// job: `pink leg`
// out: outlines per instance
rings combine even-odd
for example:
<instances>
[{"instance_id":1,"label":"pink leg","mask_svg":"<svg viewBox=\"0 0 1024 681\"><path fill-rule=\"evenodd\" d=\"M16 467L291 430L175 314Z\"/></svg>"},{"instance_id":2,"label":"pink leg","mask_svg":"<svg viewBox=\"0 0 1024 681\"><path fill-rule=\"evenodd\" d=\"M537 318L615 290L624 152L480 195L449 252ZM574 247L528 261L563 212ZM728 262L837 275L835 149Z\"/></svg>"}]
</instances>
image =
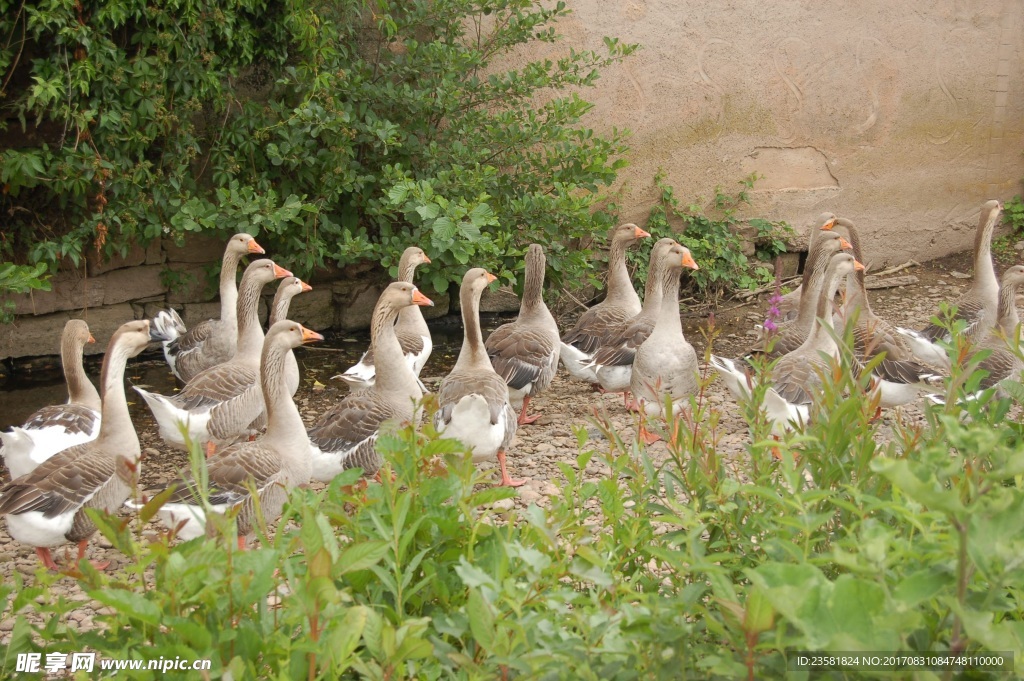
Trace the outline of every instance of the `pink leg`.
<instances>
[{"instance_id":1,"label":"pink leg","mask_svg":"<svg viewBox=\"0 0 1024 681\"><path fill-rule=\"evenodd\" d=\"M76 561L76 563L86 556L85 555L88 544L88 540L83 540L78 543L78 551ZM89 561L96 570L106 570L110 565L110 561Z\"/></svg>"},{"instance_id":2,"label":"pink leg","mask_svg":"<svg viewBox=\"0 0 1024 681\"><path fill-rule=\"evenodd\" d=\"M644 444L650 445L662 439L660 436L647 430L646 427L643 416L641 416L641 421L639 429L638 437L646 443Z\"/></svg>"},{"instance_id":3,"label":"pink leg","mask_svg":"<svg viewBox=\"0 0 1024 681\"><path fill-rule=\"evenodd\" d=\"M506 464L506 456L504 450L499 450L497 453L497 457L499 464L502 478L500 484L504 486L517 487L526 483L525 479L517 480L510 477L507 471Z\"/></svg>"},{"instance_id":4,"label":"pink leg","mask_svg":"<svg viewBox=\"0 0 1024 681\"><path fill-rule=\"evenodd\" d=\"M44 566L51 570L58 571L59 568L53 559L50 549L46 547L36 547L35 552Z\"/></svg>"},{"instance_id":5,"label":"pink leg","mask_svg":"<svg viewBox=\"0 0 1024 681\"><path fill-rule=\"evenodd\" d=\"M521 411L517 423L521 425L531 424L538 420L541 416L539 413L529 417L526 415L530 398L529 394L524 397Z\"/></svg>"},{"instance_id":6,"label":"pink leg","mask_svg":"<svg viewBox=\"0 0 1024 681\"><path fill-rule=\"evenodd\" d=\"M246 539L244 535L237 535L237 544L239 551L243 551L247 550L247 543Z\"/></svg>"}]
</instances>

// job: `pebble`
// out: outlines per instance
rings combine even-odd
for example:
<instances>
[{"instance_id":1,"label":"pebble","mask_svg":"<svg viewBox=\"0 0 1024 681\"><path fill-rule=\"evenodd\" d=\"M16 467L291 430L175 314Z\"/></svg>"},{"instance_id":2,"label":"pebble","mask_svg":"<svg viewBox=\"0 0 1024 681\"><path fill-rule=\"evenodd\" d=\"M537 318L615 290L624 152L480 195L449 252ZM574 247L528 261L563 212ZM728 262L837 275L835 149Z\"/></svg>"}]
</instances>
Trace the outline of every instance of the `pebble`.
<instances>
[{"instance_id":1,"label":"pebble","mask_svg":"<svg viewBox=\"0 0 1024 681\"><path fill-rule=\"evenodd\" d=\"M507 512L513 509L515 505L514 499L510 498L506 499L501 499L494 502L491 507L496 510L504 511Z\"/></svg>"},{"instance_id":2,"label":"pebble","mask_svg":"<svg viewBox=\"0 0 1024 681\"><path fill-rule=\"evenodd\" d=\"M542 495L535 490L525 486L519 490L519 498L525 506L526 505L536 503L541 499Z\"/></svg>"}]
</instances>

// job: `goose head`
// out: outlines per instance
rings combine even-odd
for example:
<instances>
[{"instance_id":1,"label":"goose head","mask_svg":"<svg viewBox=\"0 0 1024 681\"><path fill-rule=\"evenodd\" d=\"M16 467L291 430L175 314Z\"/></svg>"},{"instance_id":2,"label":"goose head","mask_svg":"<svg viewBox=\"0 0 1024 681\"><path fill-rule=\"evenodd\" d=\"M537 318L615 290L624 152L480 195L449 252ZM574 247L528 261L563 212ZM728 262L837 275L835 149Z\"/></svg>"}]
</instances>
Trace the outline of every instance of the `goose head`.
<instances>
[{"instance_id":1,"label":"goose head","mask_svg":"<svg viewBox=\"0 0 1024 681\"><path fill-rule=\"evenodd\" d=\"M226 248L226 253L239 257L249 254L265 254L265 250L255 241L254 237L246 233L239 233L229 239Z\"/></svg>"}]
</instances>

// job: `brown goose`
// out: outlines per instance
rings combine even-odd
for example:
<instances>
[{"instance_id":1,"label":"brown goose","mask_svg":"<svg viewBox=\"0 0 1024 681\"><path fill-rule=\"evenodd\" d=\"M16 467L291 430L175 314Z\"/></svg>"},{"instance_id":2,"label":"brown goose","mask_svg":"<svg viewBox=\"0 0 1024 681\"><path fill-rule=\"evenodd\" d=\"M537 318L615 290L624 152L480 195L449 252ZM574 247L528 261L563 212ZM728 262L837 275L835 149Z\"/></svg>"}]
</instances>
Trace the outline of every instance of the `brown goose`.
<instances>
[{"instance_id":1,"label":"brown goose","mask_svg":"<svg viewBox=\"0 0 1024 681\"><path fill-rule=\"evenodd\" d=\"M432 351L432 341L430 332L419 305L402 308L398 318L395 331L404 355L417 379ZM359 390L373 385L375 378L374 354L372 346L362 357L359 362L339 376L355 390ZM398 281L413 284L415 270L419 265L430 264L430 260L421 248L412 245L404 251L398 266ZM421 390L425 390L421 382Z\"/></svg>"},{"instance_id":2,"label":"brown goose","mask_svg":"<svg viewBox=\"0 0 1024 681\"><path fill-rule=\"evenodd\" d=\"M277 322L287 319L291 299L301 293L312 290L311 286L297 277L292 276L281 280L273 300L269 317L268 328L272 326ZM296 358L293 351L289 350L286 356L285 365L285 380L289 388L289 394L294 396L300 382L300 376Z\"/></svg>"},{"instance_id":3,"label":"brown goose","mask_svg":"<svg viewBox=\"0 0 1024 681\"><path fill-rule=\"evenodd\" d=\"M991 199L982 206L974 246L974 270L972 283L968 289L955 303L957 310L954 319L966 322L965 337L976 341L996 319L999 294L999 283L995 273L991 252L991 240L1002 210L1001 202ZM905 336L916 357L926 363L949 370L951 364L945 349L940 343L949 343L951 339L947 330L937 324L931 324L918 331L897 327L897 331Z\"/></svg>"},{"instance_id":4,"label":"brown goose","mask_svg":"<svg viewBox=\"0 0 1024 681\"><path fill-rule=\"evenodd\" d=\"M361 467L365 476L375 475L383 461L374 447L379 431L386 421L411 422L416 418L416 404L423 396L417 379L406 361L395 331L395 322L401 309L410 305L434 305L415 286L406 282L395 282L387 287L376 304L371 322L371 344L375 351L376 378L373 387L349 394L342 402L323 416L307 432L311 444L313 479L328 482L347 468Z\"/></svg>"},{"instance_id":5,"label":"brown goose","mask_svg":"<svg viewBox=\"0 0 1024 681\"><path fill-rule=\"evenodd\" d=\"M137 355L152 341L163 341L163 336L151 336L150 321L140 320L123 324L112 337L101 369L102 411L100 430L97 439L64 450L41 464L30 473L15 479L0 489L0 515L6 515L10 534L17 541L36 547L36 553L47 568L56 569L49 548L69 542L78 542L80 559L84 553L86 545L96 528L85 512L87 508L101 509L109 513L116 512L134 490L139 468L140 444L129 414L124 389L124 371L128 359Z\"/></svg>"},{"instance_id":6,"label":"brown goose","mask_svg":"<svg viewBox=\"0 0 1024 681\"><path fill-rule=\"evenodd\" d=\"M801 345L809 334L813 325L818 294L825 285L826 273L830 259L836 252L852 248L852 244L833 231L824 231L815 242L805 270L807 285L803 288L809 295L801 297L797 317L788 323L780 326L780 330L775 334L766 334L749 352L760 354L770 358L780 357L794 350Z\"/></svg>"},{"instance_id":7,"label":"brown goose","mask_svg":"<svg viewBox=\"0 0 1024 681\"><path fill-rule=\"evenodd\" d=\"M485 347L494 369L507 383L510 402L514 408L521 407L518 422L519 426L535 422L541 415L527 416L529 400L549 386L557 370L560 345L559 332L555 321L543 300L543 286L546 262L542 247L537 244L530 244L525 258L526 270L523 296L519 316L515 321L501 326L493 331L486 340Z\"/></svg>"},{"instance_id":8,"label":"brown goose","mask_svg":"<svg viewBox=\"0 0 1024 681\"><path fill-rule=\"evenodd\" d=\"M238 335L236 352L231 360L206 369L189 381L181 392L171 396L155 395L135 385L136 390L144 399L155 417L162 439L173 447L187 449L187 438L201 446L207 443L228 444L247 434L252 434L252 424L262 416L264 407L259 378L260 358L264 336L258 317L259 296L263 286L276 278L283 278L292 275L267 258L250 263L243 276L238 301ZM184 434L180 424L186 425Z\"/></svg>"},{"instance_id":9,"label":"brown goose","mask_svg":"<svg viewBox=\"0 0 1024 681\"><path fill-rule=\"evenodd\" d=\"M829 212L824 212L817 217L810 229L808 247L808 256L801 283L797 288L783 296L781 301L777 305L779 312L778 321L785 322L795 320L799 313L802 292L808 289L809 280L811 273L809 269L818 239L822 232L827 232L835 226L836 216ZM828 257L825 257L822 269L827 268Z\"/></svg>"},{"instance_id":10,"label":"brown goose","mask_svg":"<svg viewBox=\"0 0 1024 681\"><path fill-rule=\"evenodd\" d=\"M181 380L186 383L205 369L230 360L235 355L238 320L236 314L238 291L236 284L237 269L240 259L247 254L265 254L264 249L258 245L250 234L240 233L229 239L223 256L219 284L221 311L220 318L207 320L197 325L182 335L164 344L165 357L173 373ZM169 334L172 329L183 328L176 313L161 312L153 322L163 333Z\"/></svg>"},{"instance_id":11,"label":"brown goose","mask_svg":"<svg viewBox=\"0 0 1024 681\"><path fill-rule=\"evenodd\" d=\"M626 250L640 239L650 237L649 233L633 224L626 223L613 229L609 232L610 248L608 262L608 277L607 294L604 300L583 313L574 326L561 338L560 357L561 363L572 377L597 384L597 378L592 368L583 368L591 361L593 354L609 335L640 313L642 308L640 300L633 286L625 260Z\"/></svg>"},{"instance_id":12,"label":"brown goose","mask_svg":"<svg viewBox=\"0 0 1024 681\"><path fill-rule=\"evenodd\" d=\"M236 517L239 547L244 548L246 539L253 534L256 518L252 490L256 491L262 516L270 523L279 517L289 490L309 483L312 465L307 448L295 445L305 439L305 428L291 395L286 376L287 358L294 348L304 343L321 340L323 336L289 320L281 320L272 325L263 344L261 359L261 383L267 417L267 432L257 440L232 444L207 460L208 498L211 510L221 514L240 506ZM176 529L181 538L186 540L204 535L206 527L206 509L200 501L195 480L190 477L171 483L175 490L158 512L159 519L170 529Z\"/></svg>"},{"instance_id":13,"label":"brown goose","mask_svg":"<svg viewBox=\"0 0 1024 681\"><path fill-rule=\"evenodd\" d=\"M2 455L13 479L29 473L37 466L57 453L72 446L93 440L99 432L101 403L99 395L85 373L82 356L85 344L95 342L85 321L69 319L64 328L61 340L61 358L69 395L67 404L43 407L32 414L22 426L12 428L10 432L0 433L3 444Z\"/></svg>"},{"instance_id":14,"label":"brown goose","mask_svg":"<svg viewBox=\"0 0 1024 681\"><path fill-rule=\"evenodd\" d=\"M632 367L630 387L642 416L640 436L649 444L659 438L645 430L643 416L663 416L666 396L671 399L672 414L678 414L689 402L689 398L696 393L698 385L698 365L695 350L684 337L679 309L680 274L683 268L699 269L688 249L677 244L668 253L679 258L671 261L662 272L662 301L655 327L650 335L637 349Z\"/></svg>"},{"instance_id":15,"label":"brown goose","mask_svg":"<svg viewBox=\"0 0 1024 681\"><path fill-rule=\"evenodd\" d=\"M837 357L838 348L831 332L831 306L842 277L851 271L863 267L851 254L839 252L830 260L826 282L818 297L815 323L811 333L800 347L778 360L772 372L771 386L765 393L764 405L768 419L773 423L773 431L778 435L792 423L807 423L813 397L820 387L819 371L828 366L825 357ZM711 363L719 372L731 393L739 401L750 398L750 377L742 362L712 356Z\"/></svg>"},{"instance_id":16,"label":"brown goose","mask_svg":"<svg viewBox=\"0 0 1024 681\"><path fill-rule=\"evenodd\" d=\"M610 392L623 392L627 405L632 365L636 350L652 332L659 313L662 299L662 272L673 257L670 252L677 244L672 238L664 238L656 242L652 250L643 306L641 312L627 323L617 329L596 351L588 367L592 367L603 390Z\"/></svg>"},{"instance_id":17,"label":"brown goose","mask_svg":"<svg viewBox=\"0 0 1024 681\"><path fill-rule=\"evenodd\" d=\"M879 408L890 408L909 403L918 397L923 389L933 385L942 378L936 371L916 361L906 340L893 326L872 311L865 286L865 269L855 269L846 276L846 295L843 314L844 320L857 319L852 332L854 356L862 364L866 364L884 352L884 356L873 370L873 390L880 393ZM856 229L851 221L841 217L836 225L849 231L854 245L854 253L860 260Z\"/></svg>"},{"instance_id":18,"label":"brown goose","mask_svg":"<svg viewBox=\"0 0 1024 681\"><path fill-rule=\"evenodd\" d=\"M461 310L464 327L464 341L455 367L441 383L438 394L439 408L435 415L435 428L446 437L459 440L470 450L474 462L497 459L501 473L501 484L514 487L524 484L525 480L512 479L506 469L506 453L512 442L517 428L516 414L509 402L509 392L504 379L495 372L483 342L479 322L479 307L482 291L496 278L481 268L473 268L464 276L460 293Z\"/></svg>"}]
</instances>

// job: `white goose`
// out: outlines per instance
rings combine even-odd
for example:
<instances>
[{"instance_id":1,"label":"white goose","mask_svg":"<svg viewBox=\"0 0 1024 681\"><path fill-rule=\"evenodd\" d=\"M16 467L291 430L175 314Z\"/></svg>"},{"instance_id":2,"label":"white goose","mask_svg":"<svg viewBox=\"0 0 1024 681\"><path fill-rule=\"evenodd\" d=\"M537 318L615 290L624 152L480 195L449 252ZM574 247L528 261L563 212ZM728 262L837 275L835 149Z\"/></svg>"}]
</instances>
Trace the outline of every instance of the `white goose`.
<instances>
[{"instance_id":1,"label":"white goose","mask_svg":"<svg viewBox=\"0 0 1024 681\"><path fill-rule=\"evenodd\" d=\"M610 246L608 261L608 285L605 299L582 314L572 329L562 336L559 357L563 366L573 378L597 384L597 377L592 367L585 367L593 359L593 354L608 337L641 312L642 307L640 299L633 286L626 263L626 250L641 239L651 237L649 233L633 224L627 223L614 228L609 234Z\"/></svg>"},{"instance_id":2,"label":"white goose","mask_svg":"<svg viewBox=\"0 0 1024 681\"><path fill-rule=\"evenodd\" d=\"M312 290L312 286L293 276L282 279L275 294L271 307L268 324L268 328L278 322L287 319L291 300L298 294ZM289 394L294 396L300 384L300 375L298 365L293 350L288 351L285 361L285 381L289 388Z\"/></svg>"},{"instance_id":3,"label":"white goose","mask_svg":"<svg viewBox=\"0 0 1024 681\"><path fill-rule=\"evenodd\" d=\"M495 371L507 382L511 405L520 408L519 425L534 423L541 414L527 415L530 400L548 388L558 368L560 344L558 327L543 299L543 289L546 261L543 248L537 244L531 244L525 257L526 271L522 303L518 318L495 329L486 339L485 348Z\"/></svg>"},{"instance_id":4,"label":"white goose","mask_svg":"<svg viewBox=\"0 0 1024 681\"><path fill-rule=\"evenodd\" d=\"M304 425L290 393L285 374L288 353L301 344L324 339L321 335L288 320L281 320L271 326L263 345L261 356L261 383L267 417L266 434L254 441L236 443L223 449L207 460L208 502L215 512L224 513L234 508L240 508L236 517L239 547L244 548L248 537L252 536L256 520L256 506L251 492L255 489L263 518L270 522L279 517L289 490L309 483L312 465L307 448L295 445L305 438ZM205 507L199 502L196 481L190 477L170 483L176 489L157 513L161 522L185 541L205 534L206 527Z\"/></svg>"},{"instance_id":5,"label":"white goose","mask_svg":"<svg viewBox=\"0 0 1024 681\"><path fill-rule=\"evenodd\" d=\"M219 282L219 288L221 311L220 318L207 320L181 334L184 325L174 310L159 313L154 321L159 331L169 337L173 334L180 334L163 343L165 357L173 373L182 381L186 383L203 370L229 360L235 355L238 320L236 314L238 291L236 284L237 269L240 259L247 254L265 254L264 249L258 245L251 235L240 232L229 239L223 256Z\"/></svg>"},{"instance_id":6,"label":"white goose","mask_svg":"<svg viewBox=\"0 0 1024 681\"><path fill-rule=\"evenodd\" d=\"M169 445L181 449L187 449L187 437L202 446L211 443L215 445L228 444L258 429L265 408L260 386L260 358L264 337L258 318L259 293L267 282L292 275L267 258L250 263L243 277L237 305L238 329L237 350L231 360L206 369L189 381L181 392L171 396L155 394L135 386L136 391L143 397L154 416L161 436Z\"/></svg>"},{"instance_id":7,"label":"white goose","mask_svg":"<svg viewBox=\"0 0 1024 681\"><path fill-rule=\"evenodd\" d=\"M663 297L657 320L651 334L637 349L632 367L630 387L641 414L640 437L650 445L659 437L646 430L644 416L664 416L666 396L670 399L673 415L678 414L689 402L689 398L696 393L698 386L698 364L695 350L683 334L679 308L680 275L683 268L699 269L688 249L678 244L667 252L678 259L667 264L662 274Z\"/></svg>"},{"instance_id":8,"label":"white goose","mask_svg":"<svg viewBox=\"0 0 1024 681\"><path fill-rule=\"evenodd\" d=\"M385 289L375 307L371 322L371 341L376 357L376 377L373 387L351 393L339 404L320 418L307 432L311 446L314 480L328 482L345 469L360 467L366 477L376 474L383 459L374 445L384 422L412 422L418 419L418 413L414 406L423 396L419 383L405 359L395 331L395 323L400 310L411 305L434 305L415 286L406 282L394 282Z\"/></svg>"},{"instance_id":9,"label":"white goose","mask_svg":"<svg viewBox=\"0 0 1024 681\"><path fill-rule=\"evenodd\" d=\"M980 338L996 319L999 293L999 282L996 276L991 253L992 236L1002 211L1001 202L992 199L982 206L974 246L974 270L972 283L968 289L955 303L957 310L954 320L966 321L965 337L974 340ZM897 331L905 336L914 355L922 361L948 371L950 367L950 361L943 343L948 344L953 340L946 329L936 324L931 324L918 331L897 327Z\"/></svg>"},{"instance_id":10,"label":"white goose","mask_svg":"<svg viewBox=\"0 0 1024 681\"><path fill-rule=\"evenodd\" d=\"M150 321L142 320L125 323L114 334L104 358L100 381L102 392L102 414L100 431L96 439L64 450L41 464L30 473L15 479L0 489L0 515L6 515L10 535L19 542L33 546L44 565L57 570L49 548L77 541L80 559L96 527L85 512L87 508L99 509L109 513L115 512L133 492L139 472L140 444L128 410L124 387L124 371L128 359L137 355L153 340L162 341L162 336L151 336Z\"/></svg>"},{"instance_id":11,"label":"white goose","mask_svg":"<svg viewBox=\"0 0 1024 681\"><path fill-rule=\"evenodd\" d=\"M848 273L864 267L850 254L841 252L833 256L830 262L825 284L818 293L816 321L811 333L801 346L778 360L771 374L771 386L766 391L763 405L774 434L780 434L793 423L801 424L808 422L814 394L820 389L819 372L828 367L826 358L838 356L838 347L832 335L831 303L838 289L840 279ZM750 400L752 377L736 361L712 355L711 363L719 372L736 401Z\"/></svg>"},{"instance_id":12,"label":"white goose","mask_svg":"<svg viewBox=\"0 0 1024 681\"><path fill-rule=\"evenodd\" d=\"M509 401L508 390L504 379L495 372L483 342L479 319L479 306L482 292L495 277L481 268L472 268L464 277L460 292L461 311L464 327L464 341L455 367L441 383L438 393L439 408L435 415L434 427L446 437L460 440L470 451L474 462L497 459L500 467L502 485L515 487L525 484L525 480L512 479L506 469L506 453L514 438L517 427L516 414Z\"/></svg>"},{"instance_id":13,"label":"white goose","mask_svg":"<svg viewBox=\"0 0 1024 681\"><path fill-rule=\"evenodd\" d=\"M414 305L402 309L398 316L395 331L404 355L417 380L432 351L432 337L419 305ZM349 384L353 390L360 390L372 386L375 379L375 363L372 345L356 364L339 376ZM404 251L399 263L398 281L413 284L415 269L421 264L430 264L430 260L421 248L412 245ZM425 387L420 383L421 390L425 392Z\"/></svg>"},{"instance_id":14,"label":"white goose","mask_svg":"<svg viewBox=\"0 0 1024 681\"><path fill-rule=\"evenodd\" d=\"M85 373L82 356L85 344L95 342L86 323L81 320L69 320L64 327L61 340L61 358L69 395L67 404L43 407L32 414L23 425L0 434L3 444L2 455L13 479L29 473L41 463L64 449L95 439L99 432L101 402L99 394Z\"/></svg>"}]
</instances>

